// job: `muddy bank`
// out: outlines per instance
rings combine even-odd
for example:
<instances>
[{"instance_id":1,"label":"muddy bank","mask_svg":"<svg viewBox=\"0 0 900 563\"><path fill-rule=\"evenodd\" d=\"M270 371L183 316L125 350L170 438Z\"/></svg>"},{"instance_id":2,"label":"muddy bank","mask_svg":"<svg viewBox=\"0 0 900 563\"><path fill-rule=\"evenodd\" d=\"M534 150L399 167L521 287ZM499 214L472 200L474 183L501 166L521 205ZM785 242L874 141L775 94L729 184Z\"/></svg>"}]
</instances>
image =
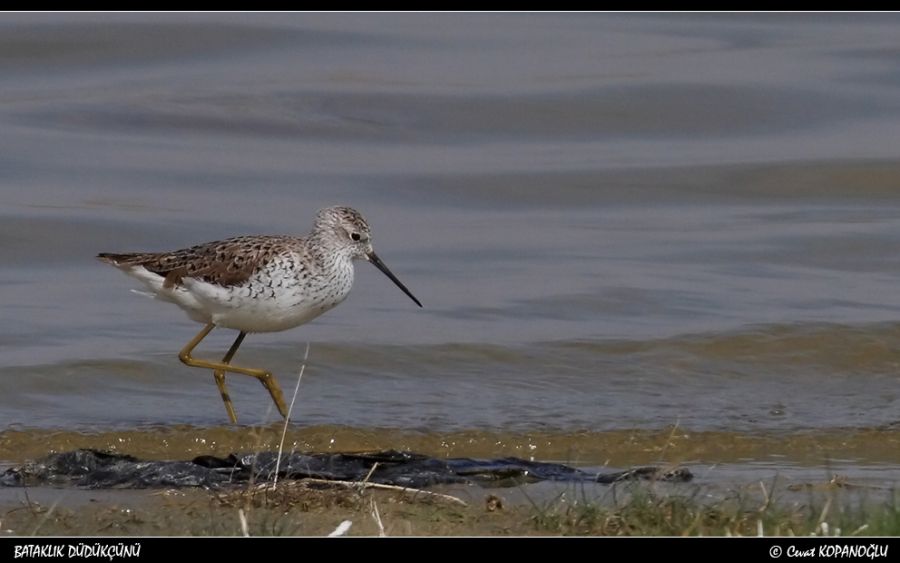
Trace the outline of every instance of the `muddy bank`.
<instances>
[{"instance_id":1,"label":"muddy bank","mask_svg":"<svg viewBox=\"0 0 900 563\"><path fill-rule=\"evenodd\" d=\"M900 426L861 429L834 428L784 433L696 432L680 427L652 431L640 430L511 433L479 430L435 433L412 432L393 429L354 428L335 426L290 427L287 433L284 452L349 452L385 449L408 450L438 457L474 457L485 458L511 456L542 461L555 461L587 466L626 466L658 463L725 464L759 463L810 466L826 466L834 463L863 464L900 464ZM37 459L48 454L82 448L105 450L150 459L173 459L207 455L225 456L236 451L270 451L278 449L282 427L274 424L266 427L213 427L167 426L88 432L36 429L10 429L0 432L0 463L11 464Z\"/></svg>"},{"instance_id":2,"label":"muddy bank","mask_svg":"<svg viewBox=\"0 0 900 563\"><path fill-rule=\"evenodd\" d=\"M895 530L878 510L895 503L896 468L900 461L900 428L834 429L778 434L695 432L682 427L650 431L508 433L485 431L434 433L324 426L290 428L285 441L285 452L347 452L386 448L424 452L437 458L464 457L487 458L510 456L609 470L652 464L688 467L697 477L693 483L640 483L580 486L541 483L502 488L467 485L430 488L463 499L465 506L413 495L280 484L279 492L246 488L228 493L194 490L131 491L9 487L0 491L0 534L79 535L238 535L243 533L242 512L251 535L326 535L346 519L353 522L350 534L375 535L381 533L375 508L388 535L671 534L755 534L761 513L766 530L806 534L813 530L827 502L829 522L848 528ZM178 426L84 432L14 429L0 432L0 460L7 466L78 448L94 448L151 459L168 460L208 455L225 456L236 451L277 450L281 429L276 425L265 427L200 427Z\"/></svg>"}]
</instances>

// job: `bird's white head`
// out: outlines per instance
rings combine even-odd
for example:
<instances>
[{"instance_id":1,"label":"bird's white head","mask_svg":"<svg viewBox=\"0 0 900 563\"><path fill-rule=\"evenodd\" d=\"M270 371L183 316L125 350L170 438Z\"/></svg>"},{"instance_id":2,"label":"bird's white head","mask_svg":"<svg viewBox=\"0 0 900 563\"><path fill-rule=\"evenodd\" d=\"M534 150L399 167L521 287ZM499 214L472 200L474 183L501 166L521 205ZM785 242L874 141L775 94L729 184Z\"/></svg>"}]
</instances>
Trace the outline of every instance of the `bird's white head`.
<instances>
[{"instance_id":1,"label":"bird's white head","mask_svg":"<svg viewBox=\"0 0 900 563\"><path fill-rule=\"evenodd\" d=\"M354 259L368 259L368 255L374 253L371 238L370 228L364 217L357 210L344 206L333 206L319 210L316 216L314 231L319 237L326 238L332 245L340 248L345 251Z\"/></svg>"},{"instance_id":2,"label":"bird's white head","mask_svg":"<svg viewBox=\"0 0 900 563\"><path fill-rule=\"evenodd\" d=\"M319 210L316 216L313 232L313 236L324 241L334 249L339 249L352 259L364 259L369 261L387 276L408 296L418 305L422 306L418 299L410 292L388 268L375 253L372 243L370 227L362 214L352 208L344 206L333 206Z\"/></svg>"}]
</instances>

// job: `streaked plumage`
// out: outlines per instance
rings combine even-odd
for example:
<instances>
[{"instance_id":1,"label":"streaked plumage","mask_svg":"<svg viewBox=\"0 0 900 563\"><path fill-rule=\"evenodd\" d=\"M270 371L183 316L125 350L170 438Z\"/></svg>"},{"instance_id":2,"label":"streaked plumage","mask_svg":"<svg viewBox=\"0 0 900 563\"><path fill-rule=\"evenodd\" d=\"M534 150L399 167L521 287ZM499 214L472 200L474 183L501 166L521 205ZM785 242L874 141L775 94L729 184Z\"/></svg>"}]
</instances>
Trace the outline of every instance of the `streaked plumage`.
<instances>
[{"instance_id":1,"label":"streaked plumage","mask_svg":"<svg viewBox=\"0 0 900 563\"><path fill-rule=\"evenodd\" d=\"M154 297L177 304L194 320L207 325L206 334L214 326L234 329L241 332L227 358L216 372L232 371L227 364L245 333L282 331L308 322L343 301L352 287L354 276L353 259L365 259L373 263L421 307L419 302L374 253L369 225L358 211L338 206L319 210L311 234L299 237L281 235L267 236L244 236L206 243L170 252L146 253L101 253L97 257L142 282ZM182 361L191 365L190 351L206 335L202 332L197 341L183 351ZM234 418L227 398L230 415Z\"/></svg>"}]
</instances>

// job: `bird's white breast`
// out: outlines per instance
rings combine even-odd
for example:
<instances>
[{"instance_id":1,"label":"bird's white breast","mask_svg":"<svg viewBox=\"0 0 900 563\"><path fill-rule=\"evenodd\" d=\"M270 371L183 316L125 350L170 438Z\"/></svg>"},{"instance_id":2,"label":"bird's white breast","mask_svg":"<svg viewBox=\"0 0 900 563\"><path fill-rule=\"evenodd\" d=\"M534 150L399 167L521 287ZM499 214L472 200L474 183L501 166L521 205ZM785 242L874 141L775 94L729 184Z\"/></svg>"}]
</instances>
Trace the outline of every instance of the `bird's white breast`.
<instances>
[{"instance_id":1,"label":"bird's white breast","mask_svg":"<svg viewBox=\"0 0 900 563\"><path fill-rule=\"evenodd\" d=\"M307 323L342 302L348 295L353 283L354 271L351 260L336 260L322 268L313 268L286 257L276 259L253 275L242 285L223 287L193 278L184 278L184 287L209 315L209 320L217 325L247 332L271 332L285 330Z\"/></svg>"}]
</instances>

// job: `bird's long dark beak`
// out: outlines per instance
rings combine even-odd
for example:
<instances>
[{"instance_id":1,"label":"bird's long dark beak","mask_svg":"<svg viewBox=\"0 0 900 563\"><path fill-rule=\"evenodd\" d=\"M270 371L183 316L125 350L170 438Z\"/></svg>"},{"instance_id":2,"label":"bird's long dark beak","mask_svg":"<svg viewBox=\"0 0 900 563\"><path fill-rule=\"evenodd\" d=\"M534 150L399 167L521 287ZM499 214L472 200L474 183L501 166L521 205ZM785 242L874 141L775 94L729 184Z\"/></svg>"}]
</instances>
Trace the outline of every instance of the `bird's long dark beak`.
<instances>
[{"instance_id":1,"label":"bird's long dark beak","mask_svg":"<svg viewBox=\"0 0 900 563\"><path fill-rule=\"evenodd\" d=\"M422 307L421 303L393 273L389 269L374 252L371 252L366 255L369 261L388 277L408 296L420 307Z\"/></svg>"}]
</instances>

